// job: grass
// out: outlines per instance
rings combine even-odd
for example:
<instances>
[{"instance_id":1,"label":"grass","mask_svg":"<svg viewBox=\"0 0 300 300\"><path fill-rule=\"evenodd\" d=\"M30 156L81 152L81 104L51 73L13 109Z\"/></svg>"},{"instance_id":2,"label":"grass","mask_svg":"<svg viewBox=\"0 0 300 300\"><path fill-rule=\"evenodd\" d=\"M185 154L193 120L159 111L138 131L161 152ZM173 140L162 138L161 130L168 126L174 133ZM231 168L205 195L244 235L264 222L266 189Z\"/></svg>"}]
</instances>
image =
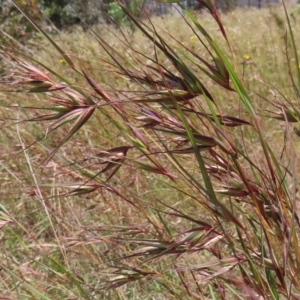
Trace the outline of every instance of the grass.
<instances>
[{"instance_id":1,"label":"grass","mask_svg":"<svg viewBox=\"0 0 300 300\"><path fill-rule=\"evenodd\" d=\"M102 26L85 33L75 26L73 31L47 37L39 32L20 52L16 46L1 48L2 91L0 116L3 127L0 137L1 199L0 213L1 241L0 285L3 298L16 299L298 299L300 293L299 274L300 254L299 250L298 189L299 104L298 65L294 46L299 44L297 17L298 11L289 6L287 19L281 6L260 10L238 10L221 16L222 23L214 11L193 16L186 13L186 19L166 16L146 20L144 25L138 21L136 30L121 32L109 26L104 34ZM285 30L288 23L292 30Z\"/></svg>"}]
</instances>

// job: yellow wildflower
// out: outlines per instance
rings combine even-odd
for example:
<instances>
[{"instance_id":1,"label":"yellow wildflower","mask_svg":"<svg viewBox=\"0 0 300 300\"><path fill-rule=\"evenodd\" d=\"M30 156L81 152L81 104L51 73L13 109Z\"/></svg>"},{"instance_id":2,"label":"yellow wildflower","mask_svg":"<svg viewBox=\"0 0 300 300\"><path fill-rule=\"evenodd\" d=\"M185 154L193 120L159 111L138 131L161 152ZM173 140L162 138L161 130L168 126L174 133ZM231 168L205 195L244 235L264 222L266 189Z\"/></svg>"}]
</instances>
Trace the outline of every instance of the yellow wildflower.
<instances>
[{"instance_id":1,"label":"yellow wildflower","mask_svg":"<svg viewBox=\"0 0 300 300\"><path fill-rule=\"evenodd\" d=\"M60 58L59 63L64 64L67 62L63 59L61 59Z\"/></svg>"},{"instance_id":2,"label":"yellow wildflower","mask_svg":"<svg viewBox=\"0 0 300 300\"><path fill-rule=\"evenodd\" d=\"M190 40L193 44L194 42L195 44L196 38L193 34L190 38Z\"/></svg>"},{"instance_id":3,"label":"yellow wildflower","mask_svg":"<svg viewBox=\"0 0 300 300\"><path fill-rule=\"evenodd\" d=\"M248 54L247 54L243 56L244 60L250 60L251 58L252 57Z\"/></svg>"}]
</instances>

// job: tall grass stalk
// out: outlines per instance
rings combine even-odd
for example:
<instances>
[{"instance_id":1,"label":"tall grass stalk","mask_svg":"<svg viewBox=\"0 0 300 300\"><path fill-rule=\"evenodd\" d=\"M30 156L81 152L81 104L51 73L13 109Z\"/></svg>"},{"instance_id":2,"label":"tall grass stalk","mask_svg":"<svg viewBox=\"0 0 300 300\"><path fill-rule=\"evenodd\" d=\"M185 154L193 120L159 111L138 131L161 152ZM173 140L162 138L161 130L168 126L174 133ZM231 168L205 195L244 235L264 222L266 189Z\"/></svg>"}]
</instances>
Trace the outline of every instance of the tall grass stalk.
<instances>
[{"instance_id":1,"label":"tall grass stalk","mask_svg":"<svg viewBox=\"0 0 300 300\"><path fill-rule=\"evenodd\" d=\"M49 35L13 1L16 7L50 44L57 53L58 67L52 65L53 54L47 52L43 59L14 48L1 47L3 74L2 80L4 136L13 139L12 126L17 125L16 133L19 141L0 161L4 179L2 185L8 196L0 206L0 227L3 241L1 259L1 288L9 299L250 299L300 299L300 265L298 201L298 162L297 149L299 134L299 65L294 24L284 3L284 17L271 10L280 32L284 31L279 20L287 22L288 30L279 39L287 58L293 57L285 68L284 60L276 59L277 66L281 64L289 81L276 85L273 79L275 75L250 77L252 67L261 70L247 53L242 60L238 55L239 40L231 39L229 26L224 24L213 0L199 0L207 12L199 16L181 6L183 13L180 20L191 38L188 43L150 18L139 18L120 2L116 2L138 30L128 35L125 26L117 31L111 27L109 36L91 27L88 43L93 40L101 55L83 45L83 56L73 45L64 44L63 37ZM241 37L246 44L247 37Z\"/></svg>"}]
</instances>

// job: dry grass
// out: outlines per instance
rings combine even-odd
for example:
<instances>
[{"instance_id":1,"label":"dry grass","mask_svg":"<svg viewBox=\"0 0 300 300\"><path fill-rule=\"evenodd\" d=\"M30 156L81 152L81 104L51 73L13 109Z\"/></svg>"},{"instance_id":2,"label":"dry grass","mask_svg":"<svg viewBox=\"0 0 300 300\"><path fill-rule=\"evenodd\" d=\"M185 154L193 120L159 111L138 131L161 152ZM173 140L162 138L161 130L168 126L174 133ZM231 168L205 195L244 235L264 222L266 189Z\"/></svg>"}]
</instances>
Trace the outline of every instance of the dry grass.
<instances>
[{"instance_id":1,"label":"dry grass","mask_svg":"<svg viewBox=\"0 0 300 300\"><path fill-rule=\"evenodd\" d=\"M271 299L299 299L300 288L299 283L299 225L294 214L298 212L298 152L299 136L295 133L288 112L299 99L290 79L297 80L290 36L286 37L286 21L282 7L259 10L237 10L221 17L232 48L235 71L241 79L257 115L251 115L241 100L242 94L224 89L203 74L192 61L186 63L209 91L216 105L212 110L216 115L210 119L206 117L211 111L211 102L199 92L197 98L172 111L174 93L165 106L158 102L135 102L143 89L127 76L108 63L109 56L100 45L103 39L112 46L109 52L118 51L124 56L123 67L137 72L146 70L144 64L157 65L148 59L143 60L139 52L159 61L177 76L179 71L154 44L137 30L133 33L127 32L128 45L116 29L111 27L104 33L102 27L92 29L100 36L82 32L79 28L50 37L69 55L65 60L40 34L31 40L27 58L13 50L2 49L3 89L19 88L19 93L1 92L0 178L1 186L0 223L0 284L1 296L10 299ZM177 54L186 47L212 64L212 58L183 19L164 17L152 19L158 31ZM50 118L48 108L55 106L66 120L76 111L84 125L71 139L62 143L75 124L60 124ZM230 51L216 23L208 13L196 17L229 57ZM218 150L206 149L198 157L191 146L199 133L216 138ZM201 156L204 162L218 203L209 202L212 195L201 166ZM244 121L242 126L230 127L213 125L219 115L219 122L225 122L224 116L231 116L230 122ZM215 142L199 137L195 146L213 147ZM191 138L182 118L182 109L194 131ZM69 96L75 101L66 108L61 100ZM68 57L76 63L78 73L68 66ZM300 32L299 24L291 18L294 33ZM156 121L162 126L161 131L152 131ZM43 63L49 70L39 66L32 58ZM91 77L99 86L92 89ZM32 64L45 73L32 69ZM27 93L32 87L37 93ZM32 63L24 66L25 59ZM60 75L51 74L50 69ZM62 81L68 88L62 88ZM103 93L104 89L111 101Z\"/></svg>"}]
</instances>

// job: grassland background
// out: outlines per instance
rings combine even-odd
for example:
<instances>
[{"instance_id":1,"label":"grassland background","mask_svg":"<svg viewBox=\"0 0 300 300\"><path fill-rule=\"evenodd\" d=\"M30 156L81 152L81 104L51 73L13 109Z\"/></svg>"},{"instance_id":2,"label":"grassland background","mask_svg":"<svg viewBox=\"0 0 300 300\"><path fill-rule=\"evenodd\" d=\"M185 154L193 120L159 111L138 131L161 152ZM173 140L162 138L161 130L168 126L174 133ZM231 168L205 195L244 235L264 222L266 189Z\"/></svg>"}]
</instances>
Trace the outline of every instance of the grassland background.
<instances>
[{"instance_id":1,"label":"grassland background","mask_svg":"<svg viewBox=\"0 0 300 300\"><path fill-rule=\"evenodd\" d=\"M129 239L136 237L147 239L153 238L162 233L164 226L157 211L163 212L168 210L161 202L180 209L190 216L196 216L208 221L210 217L204 214L194 201L171 186L170 181L159 175L150 175L131 166L130 161L139 155L133 151L129 157L129 163L114 176L112 184L123 197L139 203L143 210L135 208L116 194L101 191L79 196L68 194L67 183L84 181L79 172L66 166L66 158L72 161L78 161L101 150L113 148L125 142L124 138L111 124L109 119L97 113L77 135L66 144L51 161L45 164L45 159L64 137L68 126L60 128L38 143L33 143L47 132L47 123L21 122L36 115L35 110L22 108L17 106L34 106L47 103L44 95L36 94L0 93L0 120L1 124L0 143L0 183L1 187L0 254L2 269L0 273L0 294L3 299L187 299L176 274L181 266L194 266L210 260L205 254L200 252L180 257L164 256L153 261L146 261L141 267L156 274L111 290L101 289L110 283L105 281L120 275L111 273L117 265L132 266L141 264L138 257L121 261L120 257L134 250ZM287 59L292 63L293 58L287 58L285 41L286 27L282 8L277 6L260 10L254 9L236 10L221 16L235 54L236 65L243 76L245 85L258 111L262 117L268 114L269 107L267 101L293 97L293 91L288 74ZM73 57L80 58L86 69L98 83L113 94L113 88L130 88L133 84L108 71L103 59L108 57L91 33L82 31L80 27L74 27L68 31L51 37ZM75 84L82 85L86 84L68 66L40 34L36 34L23 48L29 55L51 67ZM202 48L185 22L179 18L164 16L151 19L155 24L201 55ZM282 163L287 163L282 156L284 146L283 125L275 120L267 119L261 122L268 142ZM222 113L234 115L247 119L236 95L216 88L212 92ZM242 129L245 140L239 141L241 132L237 129L235 133L237 143L246 144L250 156L259 163L262 151L248 129ZM97 33L108 41L114 49L124 51L123 46L116 36L118 32L112 25L106 28L102 25L94 28ZM153 45L137 30L132 33L129 29L127 33L132 44L143 53L154 53ZM220 31L206 13L196 15L202 25L222 44ZM171 231L180 232L189 229L190 223L168 216L167 220ZM294 32L300 32L299 20L300 14L295 7L288 7ZM292 132L292 137L296 150L299 144L299 137ZM187 156L186 163L193 171L194 163ZM8 69L6 61L2 60L2 73ZM210 298L204 284L202 296ZM124 238L123 242L114 240L114 234ZM206 79L205 84L209 87L214 84ZM299 155L296 151L294 161L298 163ZM297 46L300 37L295 34ZM97 171L98 165L89 167ZM129 50L126 55L131 59ZM193 279L187 277L187 283Z\"/></svg>"}]
</instances>

